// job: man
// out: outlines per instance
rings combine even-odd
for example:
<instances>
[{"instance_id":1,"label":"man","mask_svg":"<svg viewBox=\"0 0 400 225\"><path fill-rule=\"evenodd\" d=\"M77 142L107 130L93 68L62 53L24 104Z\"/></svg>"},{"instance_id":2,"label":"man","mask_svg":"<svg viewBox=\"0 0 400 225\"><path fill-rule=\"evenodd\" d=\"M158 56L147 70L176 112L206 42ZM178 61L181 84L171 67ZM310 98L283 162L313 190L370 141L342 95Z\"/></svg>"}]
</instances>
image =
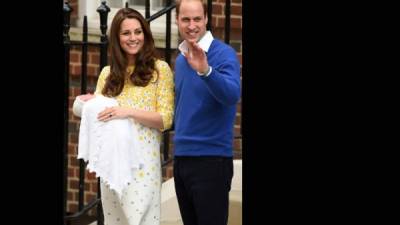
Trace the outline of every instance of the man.
<instances>
[{"instance_id":1,"label":"man","mask_svg":"<svg viewBox=\"0 0 400 225\"><path fill-rule=\"evenodd\" d=\"M200 0L178 0L176 6L176 19L180 35L184 40L179 46L180 53L175 62L175 91L176 97L174 151L174 173L175 187L182 219L185 225L226 225L228 220L229 194L233 172L233 129L236 111L236 105L240 97L240 66L234 49L213 37L210 31L206 31L207 17L207 6Z\"/></svg>"}]
</instances>

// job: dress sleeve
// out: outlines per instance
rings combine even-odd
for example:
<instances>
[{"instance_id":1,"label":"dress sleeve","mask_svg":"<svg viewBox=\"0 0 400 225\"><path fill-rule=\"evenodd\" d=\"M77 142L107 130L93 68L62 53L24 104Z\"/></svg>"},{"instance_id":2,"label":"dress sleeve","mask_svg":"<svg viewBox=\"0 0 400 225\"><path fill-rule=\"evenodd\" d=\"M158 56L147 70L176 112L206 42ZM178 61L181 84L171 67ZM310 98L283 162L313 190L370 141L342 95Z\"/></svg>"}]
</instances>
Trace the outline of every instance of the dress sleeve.
<instances>
[{"instance_id":1,"label":"dress sleeve","mask_svg":"<svg viewBox=\"0 0 400 225\"><path fill-rule=\"evenodd\" d=\"M174 78L171 69L167 63L163 61L159 61L158 66L159 73L159 77L156 96L157 96L157 100L156 111L160 113L162 118L163 124L163 128L161 131L167 130L167 129L171 128L174 114Z\"/></svg>"},{"instance_id":2,"label":"dress sleeve","mask_svg":"<svg viewBox=\"0 0 400 225\"><path fill-rule=\"evenodd\" d=\"M97 95L101 94L103 88L105 84L105 81L110 72L110 66L105 66L102 70L98 78L96 87L95 94Z\"/></svg>"}]
</instances>

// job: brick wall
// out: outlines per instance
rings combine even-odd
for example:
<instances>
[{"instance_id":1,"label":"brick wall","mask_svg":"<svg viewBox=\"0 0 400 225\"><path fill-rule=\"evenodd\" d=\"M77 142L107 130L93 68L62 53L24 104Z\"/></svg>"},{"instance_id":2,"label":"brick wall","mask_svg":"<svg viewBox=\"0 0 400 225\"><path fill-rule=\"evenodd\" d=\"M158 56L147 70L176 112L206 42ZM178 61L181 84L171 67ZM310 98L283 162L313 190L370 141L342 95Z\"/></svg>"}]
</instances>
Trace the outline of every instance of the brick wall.
<instances>
[{"instance_id":1,"label":"brick wall","mask_svg":"<svg viewBox=\"0 0 400 225\"><path fill-rule=\"evenodd\" d=\"M68 147L68 187L67 212L76 212L78 209L78 196L79 174L79 160L77 160L78 134L80 118L74 116L70 107L69 112L69 132L68 136L69 140ZM242 63L242 15L241 9L242 5L241 0L233 0L231 3L231 31L230 43L236 50L239 61ZM71 107L76 96L81 94L80 90L81 68L81 47L72 47L70 54L70 79L69 106ZM93 92L95 88L97 78L100 72L99 67L99 51L96 47L88 46L88 62L87 66L88 70L87 88L88 92ZM224 14L225 0L213 0L212 28L214 37L219 39L224 40ZM97 181L95 174L85 171L85 191L84 202L86 204L95 199L97 192ZM241 100L237 106L238 110L234 128L235 136L240 134L241 114ZM240 138L234 140L234 158L241 158L242 154L242 142ZM74 26L77 19L78 5L76 0L71 0L70 4L74 10L71 16L71 25ZM165 168L163 168L163 175L164 179L172 178L172 165L170 164ZM172 143L173 132L171 132L169 138L171 157L173 150L173 141ZM174 68L174 60L178 51L174 51L171 58L171 68ZM163 49L158 49L159 54L162 58L164 54Z\"/></svg>"},{"instance_id":2,"label":"brick wall","mask_svg":"<svg viewBox=\"0 0 400 225\"><path fill-rule=\"evenodd\" d=\"M230 45L237 51L237 55L241 65L242 65L242 0L232 0L231 3L231 19L230 23L231 27L230 32ZM225 39L225 0L214 0L213 3L212 27L213 35L217 38L223 40ZM234 128L235 136L240 135L241 119L241 100L238 104L237 114ZM242 138L234 139L234 154L235 158L241 158L242 154Z\"/></svg>"},{"instance_id":3,"label":"brick wall","mask_svg":"<svg viewBox=\"0 0 400 225\"><path fill-rule=\"evenodd\" d=\"M73 115L71 107L69 111L69 120L68 127L69 131L68 138L69 141L68 146L68 184L67 207L67 212L75 212L78 210L79 174L79 161L77 158L77 154L80 118ZM80 47L72 47L70 53L70 80L69 103L70 108L76 96L81 94L80 80L81 78L81 51ZM88 62L87 66L88 72L88 77L87 81L88 87L88 92L93 92L99 72L99 52L96 48L89 46L88 49ZM85 174L85 189L84 202L86 204L96 198L97 192L97 180L94 173L89 173L86 169Z\"/></svg>"}]
</instances>

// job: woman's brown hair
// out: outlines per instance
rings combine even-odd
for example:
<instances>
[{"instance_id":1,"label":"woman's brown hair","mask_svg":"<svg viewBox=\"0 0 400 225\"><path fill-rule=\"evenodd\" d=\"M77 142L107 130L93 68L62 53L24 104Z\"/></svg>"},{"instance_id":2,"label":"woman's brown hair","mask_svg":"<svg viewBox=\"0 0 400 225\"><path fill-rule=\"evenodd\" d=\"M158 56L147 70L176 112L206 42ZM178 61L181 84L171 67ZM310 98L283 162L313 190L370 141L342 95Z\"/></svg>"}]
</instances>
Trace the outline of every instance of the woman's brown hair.
<instances>
[{"instance_id":1,"label":"woman's brown hair","mask_svg":"<svg viewBox=\"0 0 400 225\"><path fill-rule=\"evenodd\" d=\"M102 93L104 96L114 97L120 94L123 89L126 76L129 75L129 79L134 85L143 87L148 85L153 76L154 71L158 72L155 67L156 55L154 40L149 25L142 15L136 10L129 8L121 8L115 15L111 25L109 37L109 47L111 60L110 67L110 73L106 80ZM131 74L127 74L128 59L120 44L120 34L121 24L126 18L136 19L140 22L144 35L144 43L142 48L137 54L135 58L135 69Z\"/></svg>"}]
</instances>

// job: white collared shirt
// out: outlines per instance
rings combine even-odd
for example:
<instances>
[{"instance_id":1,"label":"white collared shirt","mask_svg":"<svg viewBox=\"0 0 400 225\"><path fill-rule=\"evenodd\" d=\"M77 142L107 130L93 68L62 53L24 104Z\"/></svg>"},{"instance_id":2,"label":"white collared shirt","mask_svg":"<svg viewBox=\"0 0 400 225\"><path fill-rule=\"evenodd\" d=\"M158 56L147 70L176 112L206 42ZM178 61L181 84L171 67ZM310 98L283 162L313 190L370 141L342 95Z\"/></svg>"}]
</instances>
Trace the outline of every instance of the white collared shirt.
<instances>
[{"instance_id":1,"label":"white collared shirt","mask_svg":"<svg viewBox=\"0 0 400 225\"><path fill-rule=\"evenodd\" d=\"M203 51L208 52L208 50L214 38L213 37L210 31L207 31L203 37L198 42L198 44ZM185 40L179 44L178 48L183 56L188 50L188 49L186 41Z\"/></svg>"}]
</instances>

